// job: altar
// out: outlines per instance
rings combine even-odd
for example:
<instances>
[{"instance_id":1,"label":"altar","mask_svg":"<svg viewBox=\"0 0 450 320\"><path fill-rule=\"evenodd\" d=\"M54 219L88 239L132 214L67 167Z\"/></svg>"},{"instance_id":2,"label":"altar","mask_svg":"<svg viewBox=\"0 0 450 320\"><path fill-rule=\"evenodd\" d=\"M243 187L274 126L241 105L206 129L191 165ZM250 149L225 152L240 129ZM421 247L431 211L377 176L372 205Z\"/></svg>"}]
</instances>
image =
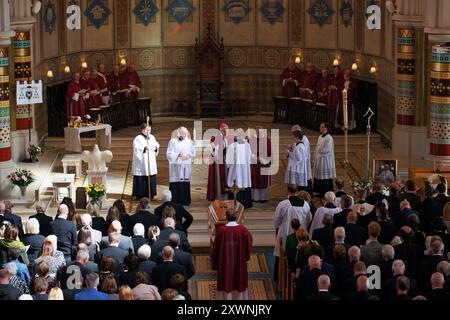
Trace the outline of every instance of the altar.
<instances>
[{"instance_id":1,"label":"altar","mask_svg":"<svg viewBox=\"0 0 450 320\"><path fill-rule=\"evenodd\" d=\"M226 215L226 210L235 208L236 215L237 219L236 223L243 224L244 222L244 206L240 203L236 201L236 209L234 200L222 201L216 199L208 208L208 227L210 238L210 245L214 242L216 232L222 227L227 224Z\"/></svg>"},{"instance_id":2,"label":"altar","mask_svg":"<svg viewBox=\"0 0 450 320\"><path fill-rule=\"evenodd\" d=\"M65 150L68 152L82 153L81 139L80 135L82 133L95 131L96 135L96 144L99 146L100 150L111 149L111 133L112 129L111 125L107 124L102 124L100 125L95 125L84 127L79 128L67 127L64 129L65 143Z\"/></svg>"}]
</instances>

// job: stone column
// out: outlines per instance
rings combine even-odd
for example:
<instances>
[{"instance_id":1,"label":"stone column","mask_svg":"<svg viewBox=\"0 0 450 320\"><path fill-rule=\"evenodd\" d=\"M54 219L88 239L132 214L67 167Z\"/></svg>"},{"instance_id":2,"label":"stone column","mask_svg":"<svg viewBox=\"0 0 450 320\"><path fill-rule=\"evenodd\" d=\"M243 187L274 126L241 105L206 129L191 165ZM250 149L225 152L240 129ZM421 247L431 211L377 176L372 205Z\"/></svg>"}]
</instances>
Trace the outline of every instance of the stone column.
<instances>
[{"instance_id":1,"label":"stone column","mask_svg":"<svg viewBox=\"0 0 450 320\"><path fill-rule=\"evenodd\" d=\"M15 82L20 81L27 81L32 80L31 65L32 61L31 52L31 29L15 30L15 37L13 41L14 53ZM33 121L32 117L33 113L32 106L30 106L30 117L29 114L28 106L16 106L16 130L28 130L29 126L33 127Z\"/></svg>"},{"instance_id":2,"label":"stone column","mask_svg":"<svg viewBox=\"0 0 450 320\"><path fill-rule=\"evenodd\" d=\"M430 130L430 155L438 157L445 157L441 160L450 160L450 43L446 44L436 45L432 47L431 69L431 77Z\"/></svg>"}]
</instances>

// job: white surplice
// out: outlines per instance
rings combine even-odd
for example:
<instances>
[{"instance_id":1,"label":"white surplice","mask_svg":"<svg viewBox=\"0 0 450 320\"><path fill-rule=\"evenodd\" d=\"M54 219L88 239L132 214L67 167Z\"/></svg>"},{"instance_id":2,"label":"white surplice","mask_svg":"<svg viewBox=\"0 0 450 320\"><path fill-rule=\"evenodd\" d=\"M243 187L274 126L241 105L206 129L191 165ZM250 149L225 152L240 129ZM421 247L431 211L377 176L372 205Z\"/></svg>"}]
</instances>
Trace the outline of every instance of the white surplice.
<instances>
[{"instance_id":1,"label":"white surplice","mask_svg":"<svg viewBox=\"0 0 450 320\"><path fill-rule=\"evenodd\" d=\"M286 199L278 204L273 218L273 222L275 229L278 229L277 235L277 239L275 244L274 255L278 257L280 256L280 245L281 241L285 245L287 237L294 232L291 226L291 222L294 218L298 219L302 228L307 229L312 219L312 217L309 204L305 201L302 207L292 205L290 200Z\"/></svg>"},{"instance_id":2,"label":"white surplice","mask_svg":"<svg viewBox=\"0 0 450 320\"><path fill-rule=\"evenodd\" d=\"M319 137L316 148L315 152L314 175L314 179L325 180L332 179L336 178L336 172L334 150L334 142L333 137L329 134L324 134Z\"/></svg>"},{"instance_id":3,"label":"white surplice","mask_svg":"<svg viewBox=\"0 0 450 320\"><path fill-rule=\"evenodd\" d=\"M192 163L195 157L195 148L192 140L188 139L187 138L181 141L177 138L175 138L170 140L167 151L167 156L169 163L169 183L184 182L190 182L192 178ZM189 157L185 161L181 158L185 156Z\"/></svg>"},{"instance_id":4,"label":"white surplice","mask_svg":"<svg viewBox=\"0 0 450 320\"><path fill-rule=\"evenodd\" d=\"M307 180L308 182L307 176L308 172L307 163L307 152L305 146L302 142L299 142L289 153L288 167L286 171L285 180L286 184L289 184L302 187L307 187L308 185Z\"/></svg>"},{"instance_id":5,"label":"white surplice","mask_svg":"<svg viewBox=\"0 0 450 320\"><path fill-rule=\"evenodd\" d=\"M316 230L324 227L323 220L324 218L327 214L333 216L338 213L339 213L343 210L339 207L335 208L327 208L326 206L318 209L317 210L312 221L309 233L310 239L312 239L313 233Z\"/></svg>"},{"instance_id":6,"label":"white surplice","mask_svg":"<svg viewBox=\"0 0 450 320\"><path fill-rule=\"evenodd\" d=\"M156 158L159 154L160 145L159 144L154 136L150 134L148 138L142 134L140 134L134 139L133 144L133 160L132 171L134 176L149 176L149 169L150 171L150 175L155 175L158 173L157 169L157 165ZM145 147L147 147L147 150L144 154Z\"/></svg>"},{"instance_id":7,"label":"white surplice","mask_svg":"<svg viewBox=\"0 0 450 320\"><path fill-rule=\"evenodd\" d=\"M309 139L305 136L304 135L302 141L305 147L306 151L307 159L306 157L307 171L307 180L311 180L312 178L311 158L311 154L310 143Z\"/></svg>"},{"instance_id":8,"label":"white surplice","mask_svg":"<svg viewBox=\"0 0 450 320\"><path fill-rule=\"evenodd\" d=\"M245 188L251 188L251 175L250 166L252 158L252 153L250 144L244 141L239 141L230 145L227 149L226 157L227 171L227 183L228 187L232 187L235 181L238 188L244 189Z\"/></svg>"}]
</instances>

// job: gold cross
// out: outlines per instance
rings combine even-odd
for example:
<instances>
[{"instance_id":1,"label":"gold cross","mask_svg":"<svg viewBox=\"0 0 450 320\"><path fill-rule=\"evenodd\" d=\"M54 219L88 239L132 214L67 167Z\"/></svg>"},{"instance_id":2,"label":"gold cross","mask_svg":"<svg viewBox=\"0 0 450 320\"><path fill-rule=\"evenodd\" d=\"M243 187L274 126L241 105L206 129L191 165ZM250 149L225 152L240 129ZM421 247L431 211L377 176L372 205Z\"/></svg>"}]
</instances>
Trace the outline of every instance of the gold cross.
<instances>
[{"instance_id":1,"label":"gold cross","mask_svg":"<svg viewBox=\"0 0 450 320\"><path fill-rule=\"evenodd\" d=\"M226 189L226 191L228 191L232 193L234 198L234 208L236 211L237 205L237 194L241 191L245 190L238 187L236 183L236 180L234 180L233 186L230 188Z\"/></svg>"}]
</instances>

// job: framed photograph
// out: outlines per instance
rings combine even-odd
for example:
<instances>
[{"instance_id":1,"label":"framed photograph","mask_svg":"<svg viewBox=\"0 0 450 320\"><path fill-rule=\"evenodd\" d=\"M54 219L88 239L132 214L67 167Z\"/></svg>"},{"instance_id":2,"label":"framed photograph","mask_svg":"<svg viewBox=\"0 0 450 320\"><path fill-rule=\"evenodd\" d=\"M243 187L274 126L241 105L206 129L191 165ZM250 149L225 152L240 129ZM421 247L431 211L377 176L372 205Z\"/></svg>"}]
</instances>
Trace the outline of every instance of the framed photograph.
<instances>
[{"instance_id":1,"label":"framed photograph","mask_svg":"<svg viewBox=\"0 0 450 320\"><path fill-rule=\"evenodd\" d=\"M383 185L387 188L394 182L396 181L397 174L398 170L398 160L394 160L374 159L373 168L373 181L381 183Z\"/></svg>"}]
</instances>

